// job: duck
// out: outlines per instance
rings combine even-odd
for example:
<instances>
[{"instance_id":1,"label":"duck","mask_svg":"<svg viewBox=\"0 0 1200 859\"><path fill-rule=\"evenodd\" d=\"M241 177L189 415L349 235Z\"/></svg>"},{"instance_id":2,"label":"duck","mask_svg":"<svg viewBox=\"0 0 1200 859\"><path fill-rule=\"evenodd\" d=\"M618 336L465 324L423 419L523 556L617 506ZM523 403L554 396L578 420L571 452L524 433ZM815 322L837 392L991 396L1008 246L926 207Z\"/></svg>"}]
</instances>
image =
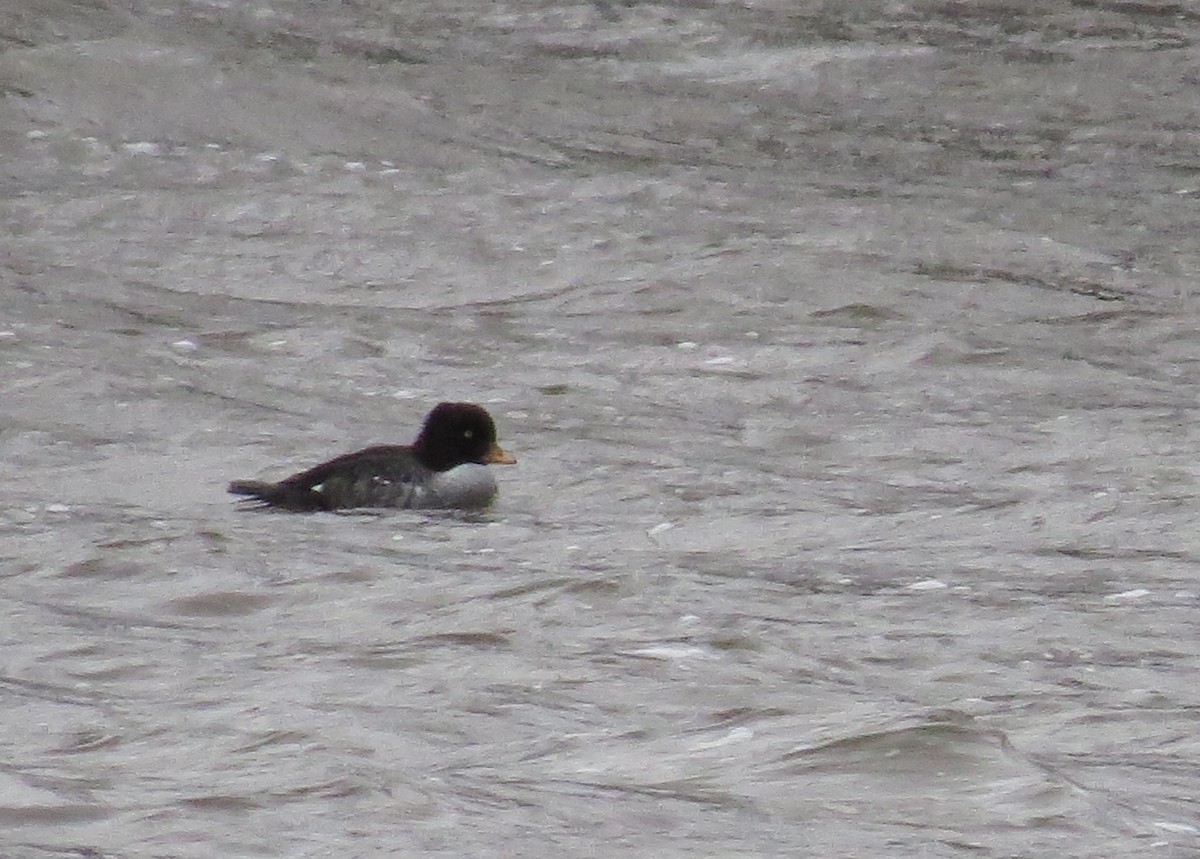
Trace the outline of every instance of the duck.
<instances>
[{"instance_id":1,"label":"duck","mask_svg":"<svg viewBox=\"0 0 1200 859\"><path fill-rule=\"evenodd\" d=\"M412 445L379 444L339 456L273 483L259 480L234 480L227 489L250 506L296 512L314 512L356 508L479 509L491 505L498 488L488 464L516 464L516 459L498 446L494 419L480 404L460 402L441 402L428 413Z\"/></svg>"}]
</instances>

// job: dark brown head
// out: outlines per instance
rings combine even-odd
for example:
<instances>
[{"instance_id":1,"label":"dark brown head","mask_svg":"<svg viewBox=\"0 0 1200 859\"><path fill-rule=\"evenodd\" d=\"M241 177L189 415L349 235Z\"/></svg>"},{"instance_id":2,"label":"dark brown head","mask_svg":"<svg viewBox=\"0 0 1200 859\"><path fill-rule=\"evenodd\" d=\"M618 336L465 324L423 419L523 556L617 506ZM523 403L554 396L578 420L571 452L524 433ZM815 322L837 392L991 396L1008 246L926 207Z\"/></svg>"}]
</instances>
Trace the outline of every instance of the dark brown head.
<instances>
[{"instance_id":1,"label":"dark brown head","mask_svg":"<svg viewBox=\"0 0 1200 859\"><path fill-rule=\"evenodd\" d=\"M428 415L417 438L412 446L415 456L426 466L436 471L443 471L466 463L489 464L513 464L517 461L498 446L494 422L488 412L477 404L444 402L437 405Z\"/></svg>"}]
</instances>

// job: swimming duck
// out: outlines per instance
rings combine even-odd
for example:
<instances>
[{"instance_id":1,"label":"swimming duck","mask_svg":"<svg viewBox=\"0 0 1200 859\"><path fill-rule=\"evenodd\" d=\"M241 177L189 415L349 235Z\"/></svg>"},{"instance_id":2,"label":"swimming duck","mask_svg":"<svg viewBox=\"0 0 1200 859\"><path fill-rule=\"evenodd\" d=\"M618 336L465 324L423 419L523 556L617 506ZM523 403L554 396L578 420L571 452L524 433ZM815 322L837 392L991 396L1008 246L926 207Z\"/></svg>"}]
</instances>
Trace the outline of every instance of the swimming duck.
<instances>
[{"instance_id":1,"label":"swimming duck","mask_svg":"<svg viewBox=\"0 0 1200 859\"><path fill-rule=\"evenodd\" d=\"M486 508L497 492L496 482L486 464L514 464L516 460L497 445L495 425L489 413L477 404L442 402L431 410L412 445L378 445L340 456L274 483L255 480L240 480L230 483L227 491L259 506L301 512L368 507L412 508Z\"/></svg>"}]
</instances>

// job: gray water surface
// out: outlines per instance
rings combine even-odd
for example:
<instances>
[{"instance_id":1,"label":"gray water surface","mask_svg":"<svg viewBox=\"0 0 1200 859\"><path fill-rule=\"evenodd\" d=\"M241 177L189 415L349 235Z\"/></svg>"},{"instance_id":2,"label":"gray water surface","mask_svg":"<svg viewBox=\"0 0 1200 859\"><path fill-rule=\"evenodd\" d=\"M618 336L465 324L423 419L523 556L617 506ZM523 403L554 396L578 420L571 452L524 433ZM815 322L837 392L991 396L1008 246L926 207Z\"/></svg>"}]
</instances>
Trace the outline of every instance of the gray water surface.
<instances>
[{"instance_id":1,"label":"gray water surface","mask_svg":"<svg viewBox=\"0 0 1200 859\"><path fill-rule=\"evenodd\" d=\"M5 857L984 857L1196 856L1200 849L1197 531L1200 223L1200 6L1110 2L364 3L31 0L0 6L0 853ZM443 398L484 402L519 465L497 470L501 500L484 515L403 512L294 515L239 511L224 490L230 478L275 478L368 443L409 441L428 408Z\"/></svg>"}]
</instances>

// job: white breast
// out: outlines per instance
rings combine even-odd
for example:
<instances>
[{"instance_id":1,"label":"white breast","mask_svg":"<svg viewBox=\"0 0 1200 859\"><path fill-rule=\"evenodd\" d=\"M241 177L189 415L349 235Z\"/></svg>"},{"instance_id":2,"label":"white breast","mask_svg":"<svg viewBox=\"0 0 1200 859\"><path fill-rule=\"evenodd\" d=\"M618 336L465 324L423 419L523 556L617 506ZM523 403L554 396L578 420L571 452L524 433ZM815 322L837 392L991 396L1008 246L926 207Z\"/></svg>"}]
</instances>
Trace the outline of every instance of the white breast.
<instances>
[{"instance_id":1,"label":"white breast","mask_svg":"<svg viewBox=\"0 0 1200 859\"><path fill-rule=\"evenodd\" d=\"M421 500L421 506L472 508L485 507L492 501L497 491L497 484L490 468L486 466L474 464L465 464L435 475L429 482L427 496Z\"/></svg>"}]
</instances>

